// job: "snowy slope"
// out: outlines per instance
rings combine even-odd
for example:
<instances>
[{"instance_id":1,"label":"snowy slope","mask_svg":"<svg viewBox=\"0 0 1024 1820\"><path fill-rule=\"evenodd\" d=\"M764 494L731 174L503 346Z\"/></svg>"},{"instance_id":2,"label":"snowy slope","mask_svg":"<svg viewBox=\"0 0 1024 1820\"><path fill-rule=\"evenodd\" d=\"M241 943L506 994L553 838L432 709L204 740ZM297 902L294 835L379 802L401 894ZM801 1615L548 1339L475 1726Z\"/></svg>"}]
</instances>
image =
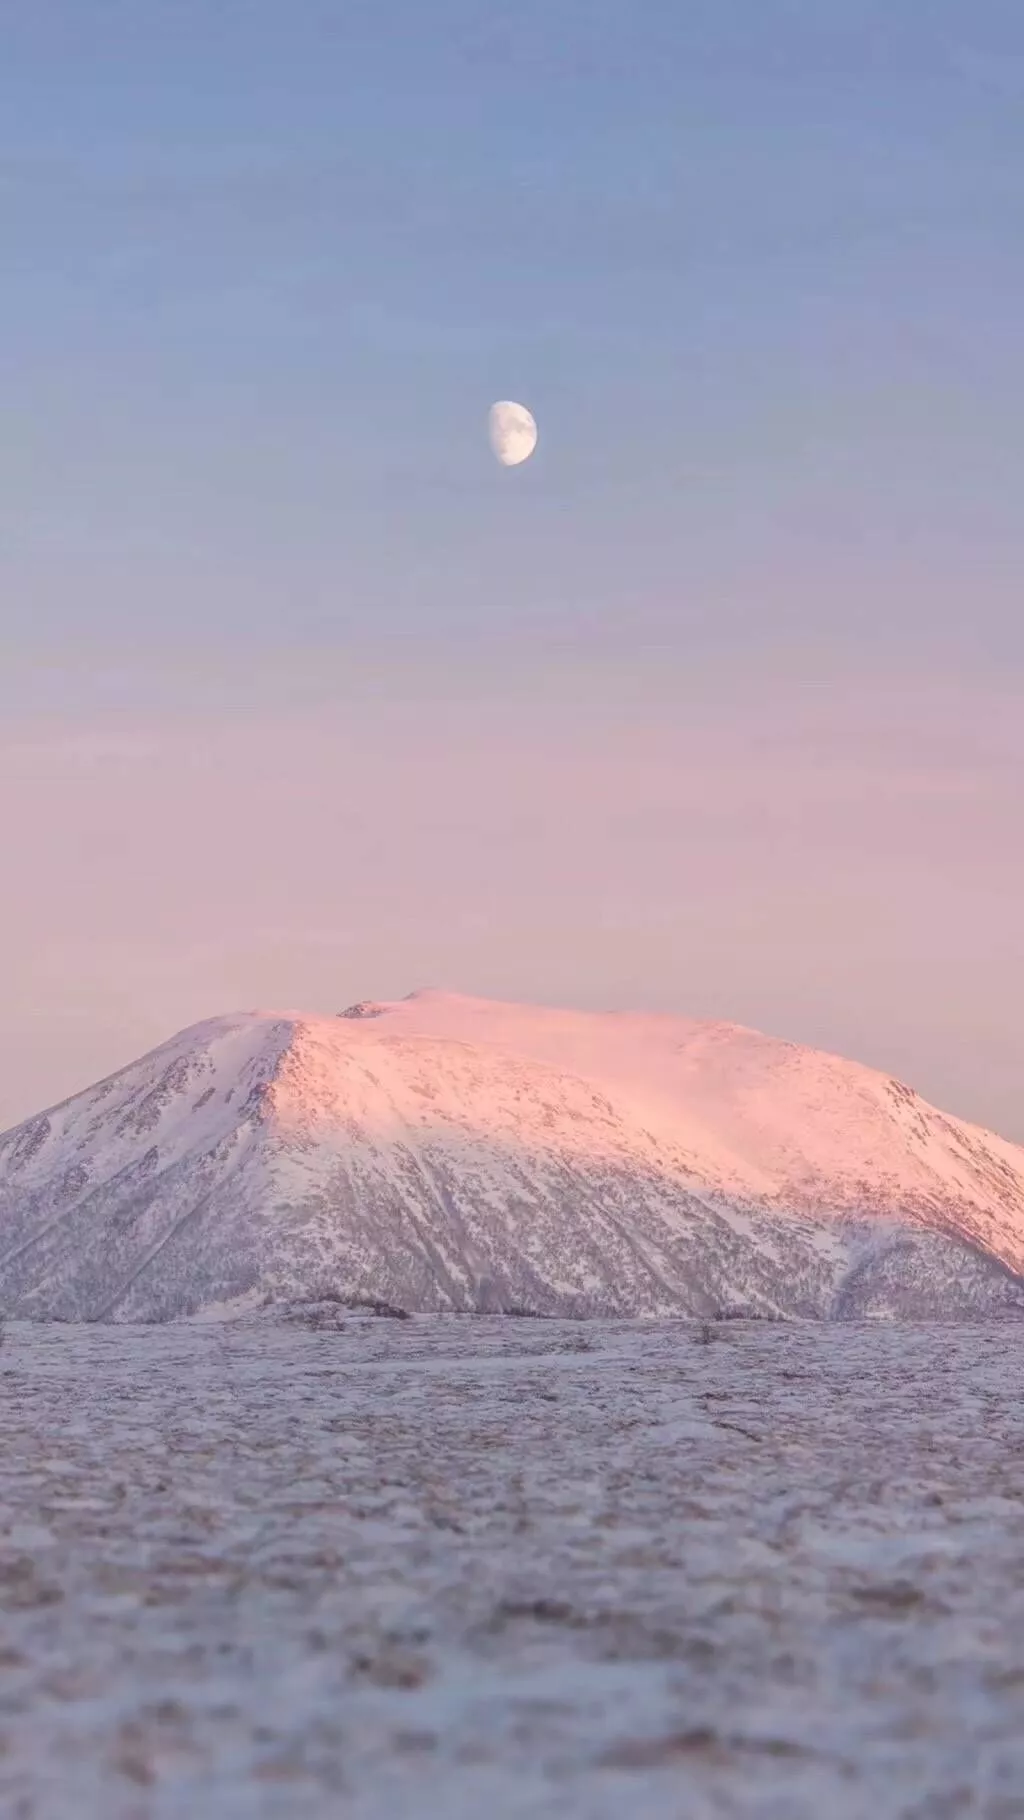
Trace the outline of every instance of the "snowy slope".
<instances>
[{"instance_id":1,"label":"snowy slope","mask_svg":"<svg viewBox=\"0 0 1024 1820\"><path fill-rule=\"evenodd\" d=\"M337 1018L247 1013L198 1024L107 1081L0 1137L0 1309L13 1314L100 1319L170 1318L246 1297L374 1296L413 1309L508 1309L584 1314L753 1311L810 1316L974 1314L1024 1307L1024 1151L934 1110L907 1088L866 1068L732 1026L658 1017L560 1012L422 992L395 1004L360 1006Z\"/></svg>"}]
</instances>

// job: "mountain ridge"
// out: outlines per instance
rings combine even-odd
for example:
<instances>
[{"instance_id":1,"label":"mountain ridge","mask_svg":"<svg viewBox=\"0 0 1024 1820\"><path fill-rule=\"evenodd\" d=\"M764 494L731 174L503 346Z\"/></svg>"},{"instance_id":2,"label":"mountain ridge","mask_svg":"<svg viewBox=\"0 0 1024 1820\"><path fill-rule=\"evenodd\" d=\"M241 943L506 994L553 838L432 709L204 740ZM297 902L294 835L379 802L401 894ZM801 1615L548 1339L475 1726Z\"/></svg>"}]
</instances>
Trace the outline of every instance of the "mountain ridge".
<instances>
[{"instance_id":1,"label":"mountain ridge","mask_svg":"<svg viewBox=\"0 0 1024 1820\"><path fill-rule=\"evenodd\" d=\"M746 1312L825 1319L867 1314L976 1314L1024 1310L1024 1149L938 1110L888 1075L736 1025L632 1013L565 1012L426 990L399 1001L364 1001L336 1015L244 1011L199 1022L94 1086L0 1135L0 1311L44 1318L167 1319L246 1298L303 1299L326 1289L424 1311L531 1306L541 1313L645 1314Z\"/></svg>"}]
</instances>

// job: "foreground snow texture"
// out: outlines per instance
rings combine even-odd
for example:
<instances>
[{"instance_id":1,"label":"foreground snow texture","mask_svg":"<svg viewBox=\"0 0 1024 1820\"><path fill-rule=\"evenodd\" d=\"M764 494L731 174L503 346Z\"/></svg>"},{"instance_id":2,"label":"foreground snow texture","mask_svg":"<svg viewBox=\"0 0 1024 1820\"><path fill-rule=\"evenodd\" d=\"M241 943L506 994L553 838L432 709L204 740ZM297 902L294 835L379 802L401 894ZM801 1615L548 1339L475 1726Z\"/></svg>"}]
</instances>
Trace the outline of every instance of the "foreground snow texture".
<instances>
[{"instance_id":1,"label":"foreground snow texture","mask_svg":"<svg viewBox=\"0 0 1024 1820\"><path fill-rule=\"evenodd\" d=\"M379 1298L415 1311L527 1309L561 1315L709 1314L736 1309L808 1317L973 1315L1024 1306L1024 1150L934 1110L902 1084L855 1064L730 1026L659 1017L570 1014L427 993L391 1005L361 1005L339 1018L242 1014L195 1026L115 1076L0 1138L0 1310L10 1315L131 1321L180 1317L232 1299L336 1293Z\"/></svg>"},{"instance_id":2,"label":"foreground snow texture","mask_svg":"<svg viewBox=\"0 0 1024 1820\"><path fill-rule=\"evenodd\" d=\"M323 1313L154 1328L9 1325L0 1358L0 1811L16 1820L254 1820L309 1816L433 1820L669 1820L753 1816L760 1820L936 1820L968 1814L1003 1820L1022 1814L1024 1657L1024 1331L1014 1324L788 1326L729 1323L706 1345L696 1323L567 1323L432 1316L402 1323Z\"/></svg>"}]
</instances>

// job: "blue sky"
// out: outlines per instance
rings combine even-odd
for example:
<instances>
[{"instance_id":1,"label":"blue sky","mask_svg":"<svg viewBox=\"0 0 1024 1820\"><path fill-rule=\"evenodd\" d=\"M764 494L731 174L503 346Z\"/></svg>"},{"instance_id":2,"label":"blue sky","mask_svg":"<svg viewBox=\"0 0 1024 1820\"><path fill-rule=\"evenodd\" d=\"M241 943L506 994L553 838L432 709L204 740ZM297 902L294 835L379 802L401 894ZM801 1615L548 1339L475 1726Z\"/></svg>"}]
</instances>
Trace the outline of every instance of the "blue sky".
<instances>
[{"instance_id":1,"label":"blue sky","mask_svg":"<svg viewBox=\"0 0 1024 1820\"><path fill-rule=\"evenodd\" d=\"M861 647L865 632L889 648L925 637L969 651L1020 657L1022 383L1019 312L1024 265L1019 174L1024 167L1024 18L1008 3L770 0L737 4L415 1L37 0L6 19L0 93L0 198L4 253L0 356L6 436L0 461L5 615L14 641L124 636L139 640L363 636L370 627L435 634L634 621L671 641L818 640ZM541 420L537 461L510 481L489 466L481 426L493 396L524 396Z\"/></svg>"},{"instance_id":2,"label":"blue sky","mask_svg":"<svg viewBox=\"0 0 1024 1820\"><path fill-rule=\"evenodd\" d=\"M1023 1135L1024 1041L1024 953L1005 908L1024 888L1020 741L1013 707L1024 661L1024 336L1024 18L1017 0L631 0L216 0L32 0L0 21L0 773L10 868L0 942L22 962L0 995L3 1025L32 1070L0 1060L0 1120L231 1000L338 1003L432 985L727 1015L876 1059ZM261 857L246 791L257 751L273 750L277 823L359 855L358 887L341 862L282 898L270 826ZM599 754L601 714L629 780L630 834L584 812L572 752ZM517 396L537 413L542 441L525 468L502 472L486 448L487 406ZM519 727L528 799L477 711ZM570 876L549 818L554 803L590 831ZM220 751L216 805L182 751ZM142 824L154 765L168 834ZM390 761L365 713L377 701L393 734ZM309 785L307 735L337 789ZM774 862L763 841L779 801L788 804ZM701 812L692 780L709 751ZM336 919L344 955L321 939Z\"/></svg>"}]
</instances>

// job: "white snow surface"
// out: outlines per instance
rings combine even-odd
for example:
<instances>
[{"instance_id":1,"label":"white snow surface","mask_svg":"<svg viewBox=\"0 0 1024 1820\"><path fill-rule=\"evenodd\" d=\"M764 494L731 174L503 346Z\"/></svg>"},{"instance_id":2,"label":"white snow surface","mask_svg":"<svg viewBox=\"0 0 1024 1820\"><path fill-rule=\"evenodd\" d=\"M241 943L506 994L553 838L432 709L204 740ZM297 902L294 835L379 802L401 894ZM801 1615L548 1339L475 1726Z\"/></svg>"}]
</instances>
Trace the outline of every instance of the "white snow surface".
<instances>
[{"instance_id":1,"label":"white snow surface","mask_svg":"<svg viewBox=\"0 0 1024 1820\"><path fill-rule=\"evenodd\" d=\"M653 1322L569 1322L446 1316L373 1321L326 1304L217 1321L141 1326L9 1323L0 1356L0 1812L14 1820L387 1820L865 1820L1014 1819L1022 1814L1024 1650L1024 1328L1012 1323L725 1323Z\"/></svg>"},{"instance_id":2,"label":"white snow surface","mask_svg":"<svg viewBox=\"0 0 1024 1820\"><path fill-rule=\"evenodd\" d=\"M425 992L395 1003L360 1005L337 1017L251 1012L217 1018L188 1029L123 1071L0 1137L0 1310L16 1316L100 1320L168 1319L263 1296L284 1301L327 1293L376 1298L416 1311L527 1309L544 1314L611 1316L736 1313L824 1318L973 1316L1024 1310L1024 1149L936 1110L900 1082L856 1064L731 1025L658 1016L566 1012Z\"/></svg>"}]
</instances>

